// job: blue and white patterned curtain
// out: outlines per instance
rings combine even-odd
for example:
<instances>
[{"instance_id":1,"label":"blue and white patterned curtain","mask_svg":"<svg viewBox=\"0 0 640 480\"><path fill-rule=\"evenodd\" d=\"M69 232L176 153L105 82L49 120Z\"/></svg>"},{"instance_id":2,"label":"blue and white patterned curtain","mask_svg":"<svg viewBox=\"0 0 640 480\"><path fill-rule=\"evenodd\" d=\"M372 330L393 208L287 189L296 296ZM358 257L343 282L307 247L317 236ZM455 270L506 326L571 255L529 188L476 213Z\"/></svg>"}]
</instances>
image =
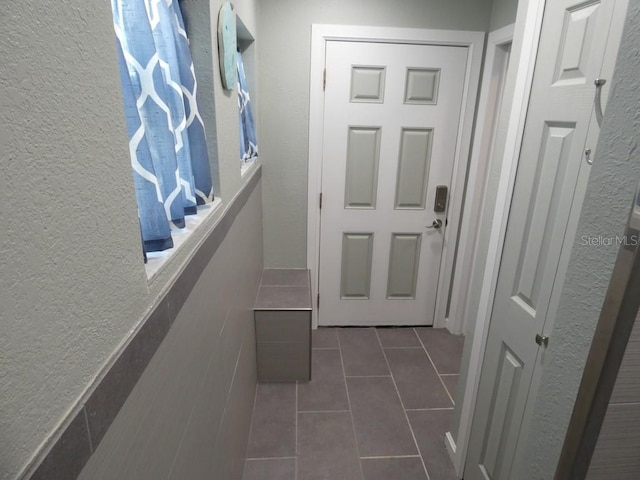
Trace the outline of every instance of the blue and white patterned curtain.
<instances>
[{"instance_id":1,"label":"blue and white patterned curtain","mask_svg":"<svg viewBox=\"0 0 640 480\"><path fill-rule=\"evenodd\" d=\"M253 116L250 99L249 91L246 78L241 54L238 52L236 56L238 85L237 84L238 96L239 118L240 142L240 152L241 164L244 166L252 162L258 155L258 149Z\"/></svg>"},{"instance_id":2,"label":"blue and white patterned curtain","mask_svg":"<svg viewBox=\"0 0 640 480\"><path fill-rule=\"evenodd\" d=\"M144 248L147 252L164 250L172 247L171 225L181 229L185 225L184 216L197 212L197 206L214 199L203 123L196 102L197 84L183 19L177 0L111 0L116 35L131 160Z\"/></svg>"}]
</instances>

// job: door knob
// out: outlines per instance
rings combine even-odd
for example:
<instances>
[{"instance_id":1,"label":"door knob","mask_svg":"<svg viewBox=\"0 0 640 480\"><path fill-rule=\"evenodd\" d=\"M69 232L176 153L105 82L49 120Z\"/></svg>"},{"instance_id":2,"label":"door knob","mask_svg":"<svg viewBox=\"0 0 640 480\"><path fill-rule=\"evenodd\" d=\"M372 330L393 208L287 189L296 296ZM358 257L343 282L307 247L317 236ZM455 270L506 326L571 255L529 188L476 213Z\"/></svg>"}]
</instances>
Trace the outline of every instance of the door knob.
<instances>
[{"instance_id":1,"label":"door knob","mask_svg":"<svg viewBox=\"0 0 640 480\"><path fill-rule=\"evenodd\" d=\"M431 226L428 226L425 228L430 229L439 229L441 228L443 224L442 220L438 219L437 219L435 220L434 220Z\"/></svg>"},{"instance_id":2,"label":"door knob","mask_svg":"<svg viewBox=\"0 0 640 480\"><path fill-rule=\"evenodd\" d=\"M539 346L543 346L547 347L549 342L549 337L546 335L544 335L536 334L536 339L535 337L536 342Z\"/></svg>"}]
</instances>

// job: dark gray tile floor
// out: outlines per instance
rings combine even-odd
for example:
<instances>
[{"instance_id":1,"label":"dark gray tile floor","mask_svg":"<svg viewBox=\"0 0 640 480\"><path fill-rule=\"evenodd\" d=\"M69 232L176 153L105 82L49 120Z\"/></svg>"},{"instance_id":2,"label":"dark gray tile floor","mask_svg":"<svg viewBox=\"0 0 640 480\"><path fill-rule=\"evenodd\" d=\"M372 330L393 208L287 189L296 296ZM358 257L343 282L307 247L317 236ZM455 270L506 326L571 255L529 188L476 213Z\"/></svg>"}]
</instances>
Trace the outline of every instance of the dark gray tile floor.
<instances>
[{"instance_id":1,"label":"dark gray tile floor","mask_svg":"<svg viewBox=\"0 0 640 480\"><path fill-rule=\"evenodd\" d=\"M296 384L259 384L256 396L244 480L456 480L455 474L444 445L444 435L450 426L462 352L463 337L451 335L444 329L408 328L320 328L313 333L312 382Z\"/></svg>"}]
</instances>

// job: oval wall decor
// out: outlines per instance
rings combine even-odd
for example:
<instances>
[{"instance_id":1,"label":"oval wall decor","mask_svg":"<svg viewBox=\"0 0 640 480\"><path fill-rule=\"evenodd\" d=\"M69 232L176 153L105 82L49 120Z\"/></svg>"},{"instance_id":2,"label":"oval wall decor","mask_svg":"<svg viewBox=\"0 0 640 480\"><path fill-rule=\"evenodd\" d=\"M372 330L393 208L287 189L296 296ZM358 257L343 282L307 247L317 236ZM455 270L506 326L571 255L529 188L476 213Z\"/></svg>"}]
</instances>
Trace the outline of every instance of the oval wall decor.
<instances>
[{"instance_id":1,"label":"oval wall decor","mask_svg":"<svg viewBox=\"0 0 640 480\"><path fill-rule=\"evenodd\" d=\"M237 68L236 64L237 44L236 21L236 15L231 2L225 2L220 9L218 23L218 39L219 61L223 87L228 90L233 90L237 83Z\"/></svg>"}]
</instances>

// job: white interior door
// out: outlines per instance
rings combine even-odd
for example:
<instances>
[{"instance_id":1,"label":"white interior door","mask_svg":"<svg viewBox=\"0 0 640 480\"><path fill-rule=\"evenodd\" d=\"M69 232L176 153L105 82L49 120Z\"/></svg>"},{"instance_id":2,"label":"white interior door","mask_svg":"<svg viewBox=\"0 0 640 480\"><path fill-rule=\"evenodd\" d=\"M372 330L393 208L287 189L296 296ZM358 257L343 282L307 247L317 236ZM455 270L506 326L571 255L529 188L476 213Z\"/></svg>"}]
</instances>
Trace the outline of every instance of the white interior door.
<instances>
[{"instance_id":1,"label":"white interior door","mask_svg":"<svg viewBox=\"0 0 640 480\"><path fill-rule=\"evenodd\" d=\"M326 49L327 82L325 96L319 284L320 302L319 325L432 324L446 223L446 200L442 202L443 212L434 212L437 185L449 187L452 175L468 53L466 47L330 41ZM441 228L430 228L435 222L440 222Z\"/></svg>"},{"instance_id":2,"label":"white interior door","mask_svg":"<svg viewBox=\"0 0 640 480\"><path fill-rule=\"evenodd\" d=\"M527 415L527 401L536 395L537 383L544 365L544 341L536 342L536 335L550 335L590 171L585 155L586 148L595 149L599 129L594 114L595 79L603 75L611 78L612 68L602 68L606 55L616 55L619 40L609 36L616 0L589 1L553 0L546 4L535 72L497 286L464 476L466 480L488 479L509 480L522 477L519 471L523 448L531 419Z\"/></svg>"}]
</instances>

